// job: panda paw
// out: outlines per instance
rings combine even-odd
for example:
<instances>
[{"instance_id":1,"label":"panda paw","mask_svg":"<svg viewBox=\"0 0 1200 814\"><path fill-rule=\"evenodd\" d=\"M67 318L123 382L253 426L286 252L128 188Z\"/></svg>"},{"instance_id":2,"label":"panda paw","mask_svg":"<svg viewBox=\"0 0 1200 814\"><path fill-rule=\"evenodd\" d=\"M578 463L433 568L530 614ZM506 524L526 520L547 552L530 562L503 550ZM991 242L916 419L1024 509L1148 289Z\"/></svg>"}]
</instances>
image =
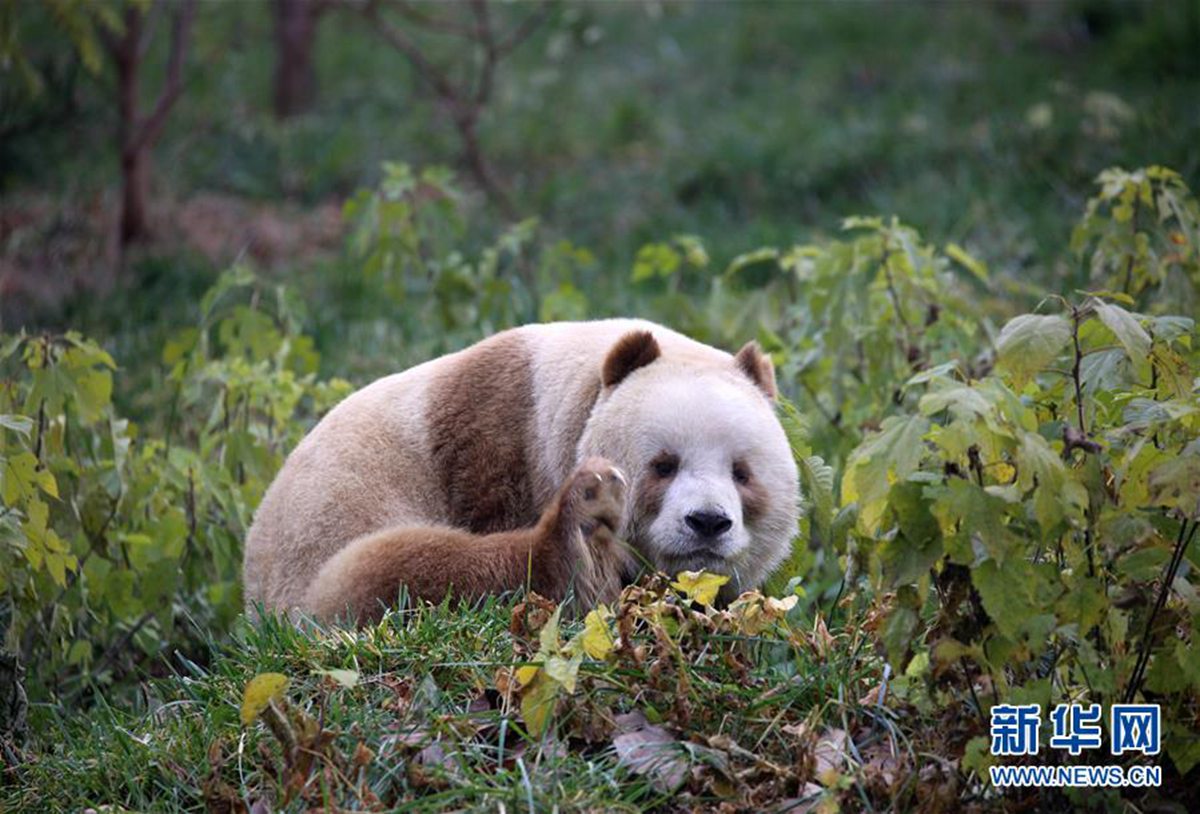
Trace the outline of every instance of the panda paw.
<instances>
[{"instance_id":1,"label":"panda paw","mask_svg":"<svg viewBox=\"0 0 1200 814\"><path fill-rule=\"evenodd\" d=\"M614 541L624 524L628 480L621 470L604 458L593 457L584 461L570 477L565 496L573 516L588 546L594 550L601 548Z\"/></svg>"}]
</instances>

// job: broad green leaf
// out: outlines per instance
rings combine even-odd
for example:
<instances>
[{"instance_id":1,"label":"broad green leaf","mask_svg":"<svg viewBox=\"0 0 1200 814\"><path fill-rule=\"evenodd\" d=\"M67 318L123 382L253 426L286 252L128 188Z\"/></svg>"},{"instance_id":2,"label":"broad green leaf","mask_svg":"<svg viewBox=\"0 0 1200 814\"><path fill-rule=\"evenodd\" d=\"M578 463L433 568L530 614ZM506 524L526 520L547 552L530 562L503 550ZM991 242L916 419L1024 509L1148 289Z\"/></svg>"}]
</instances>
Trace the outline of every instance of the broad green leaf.
<instances>
[{"instance_id":1,"label":"broad green leaf","mask_svg":"<svg viewBox=\"0 0 1200 814\"><path fill-rule=\"evenodd\" d=\"M1018 388L1053 361L1070 341L1072 336L1072 327L1070 321L1059 315L1025 314L1010 320L1003 328L997 340L997 364L1011 375Z\"/></svg>"},{"instance_id":2,"label":"broad green leaf","mask_svg":"<svg viewBox=\"0 0 1200 814\"><path fill-rule=\"evenodd\" d=\"M1002 569L994 560L986 560L971 570L972 582L978 591L985 609L1002 634L1010 639L1017 639L1024 623L1036 607L1034 594L1035 574L1028 562L1020 558L1010 556Z\"/></svg>"},{"instance_id":3,"label":"broad green leaf","mask_svg":"<svg viewBox=\"0 0 1200 814\"><path fill-rule=\"evenodd\" d=\"M974 483L955 477L945 485L927 487L926 494L933 499L931 510L941 526L945 549L951 560L962 565L974 567L987 558L1004 563L1018 542L1005 523L1006 502L1000 497L994 496Z\"/></svg>"},{"instance_id":4,"label":"broad green leaf","mask_svg":"<svg viewBox=\"0 0 1200 814\"><path fill-rule=\"evenodd\" d=\"M886 507L886 496L892 484L905 479L916 470L924 453L924 437L930 426L928 419L923 416L893 416L885 420L879 432L866 438L851 454L842 483L842 500L844 504L855 503L859 505L858 525L866 534L873 534L877 531Z\"/></svg>"},{"instance_id":5,"label":"broad green leaf","mask_svg":"<svg viewBox=\"0 0 1200 814\"><path fill-rule=\"evenodd\" d=\"M102 416L104 408L110 404L112 392L112 376L110 371L92 368L77 370L74 374L75 400L79 410L81 420L89 424L94 423Z\"/></svg>"},{"instance_id":6,"label":"broad green leaf","mask_svg":"<svg viewBox=\"0 0 1200 814\"><path fill-rule=\"evenodd\" d=\"M932 390L921 397L918 407L922 414L931 416L948 409L952 415L966 419L985 415L994 409L993 404L982 391L964 384L952 383L937 389Z\"/></svg>"},{"instance_id":7,"label":"broad green leaf","mask_svg":"<svg viewBox=\"0 0 1200 814\"><path fill-rule=\"evenodd\" d=\"M1183 455L1160 464L1149 472L1149 499L1155 504L1175 508L1191 519L1200 519L1200 455Z\"/></svg>"},{"instance_id":8,"label":"broad green leaf","mask_svg":"<svg viewBox=\"0 0 1200 814\"><path fill-rule=\"evenodd\" d=\"M1020 436L1016 453L1019 488L1024 492L1034 489L1034 512L1039 524L1046 533L1068 514L1076 515L1081 513L1087 504L1086 489L1070 476L1061 458L1040 434L1023 431Z\"/></svg>"},{"instance_id":9,"label":"broad green leaf","mask_svg":"<svg viewBox=\"0 0 1200 814\"><path fill-rule=\"evenodd\" d=\"M747 268L764 263L773 263L778 260L780 254L777 248L765 247L739 255L733 259L725 270L725 275L730 276L736 274Z\"/></svg>"},{"instance_id":10,"label":"broad green leaf","mask_svg":"<svg viewBox=\"0 0 1200 814\"><path fill-rule=\"evenodd\" d=\"M887 617L880 635L882 641L887 651L889 660L898 671L903 671L907 662L906 657L910 652L920 624L920 618L915 609L905 606L901 606L894 609Z\"/></svg>"},{"instance_id":11,"label":"broad green leaf","mask_svg":"<svg viewBox=\"0 0 1200 814\"><path fill-rule=\"evenodd\" d=\"M1063 594L1057 603L1056 610L1061 621L1065 623L1075 623L1078 627L1078 635L1083 636L1099 623L1108 607L1108 602L1104 585L1100 580L1078 575Z\"/></svg>"},{"instance_id":12,"label":"broad green leaf","mask_svg":"<svg viewBox=\"0 0 1200 814\"><path fill-rule=\"evenodd\" d=\"M898 532L893 538L882 543L878 550L884 576L889 587L915 582L928 573L929 569L943 554L940 526L930 510L930 505L923 495L923 488L921 484L910 482L902 482L894 485L889 493L888 502L899 526Z\"/></svg>"},{"instance_id":13,"label":"broad green leaf","mask_svg":"<svg viewBox=\"0 0 1200 814\"><path fill-rule=\"evenodd\" d=\"M1153 341L1134 315L1119 306L1094 299L1093 304L1097 315L1103 324L1110 329L1134 362L1139 365L1145 363Z\"/></svg>"},{"instance_id":14,"label":"broad green leaf","mask_svg":"<svg viewBox=\"0 0 1200 814\"><path fill-rule=\"evenodd\" d=\"M657 277L668 277L675 273L680 266L682 258L679 252L668 243L652 243L643 246L639 249L635 258L632 278L633 282L639 282Z\"/></svg>"},{"instance_id":15,"label":"broad green leaf","mask_svg":"<svg viewBox=\"0 0 1200 814\"><path fill-rule=\"evenodd\" d=\"M980 281L986 283L989 277L988 270L986 264L972 256L958 244L951 242L945 246L945 254L965 268Z\"/></svg>"},{"instance_id":16,"label":"broad green leaf","mask_svg":"<svg viewBox=\"0 0 1200 814\"><path fill-rule=\"evenodd\" d=\"M32 452L25 451L6 459L0 459L0 497L7 506L15 506L18 500L28 500L34 497L37 489L54 498L59 496L56 481L53 474L47 470L39 467L37 459Z\"/></svg>"},{"instance_id":17,"label":"broad green leaf","mask_svg":"<svg viewBox=\"0 0 1200 814\"><path fill-rule=\"evenodd\" d=\"M1085 354L1080 362L1080 377L1085 395L1094 396L1097 392L1117 390L1129 382L1129 357L1123 349L1110 348Z\"/></svg>"},{"instance_id":18,"label":"broad green leaf","mask_svg":"<svg viewBox=\"0 0 1200 814\"><path fill-rule=\"evenodd\" d=\"M27 439L29 438L34 423L32 419L26 416L9 414L0 414L0 427L13 431Z\"/></svg>"}]
</instances>

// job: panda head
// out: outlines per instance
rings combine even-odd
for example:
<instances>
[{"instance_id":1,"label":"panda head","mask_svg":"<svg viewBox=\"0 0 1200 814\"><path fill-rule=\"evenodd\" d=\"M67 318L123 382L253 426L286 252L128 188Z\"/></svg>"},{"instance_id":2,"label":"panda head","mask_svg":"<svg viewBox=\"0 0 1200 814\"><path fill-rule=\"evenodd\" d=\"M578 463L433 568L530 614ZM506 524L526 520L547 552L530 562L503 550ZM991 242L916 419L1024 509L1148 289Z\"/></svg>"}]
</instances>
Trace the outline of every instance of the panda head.
<instances>
[{"instance_id":1,"label":"panda head","mask_svg":"<svg viewBox=\"0 0 1200 814\"><path fill-rule=\"evenodd\" d=\"M672 575L684 570L705 570L731 576L725 596L758 586L786 557L797 528L798 474L788 441L774 410L775 386L772 364L755 343L748 344L736 355L717 362L710 356L664 355L650 331L634 331L621 338L608 353L602 371L602 392L580 442L580 454L603 455L621 467L631 478L629 518L624 534L650 564Z\"/></svg>"}]
</instances>

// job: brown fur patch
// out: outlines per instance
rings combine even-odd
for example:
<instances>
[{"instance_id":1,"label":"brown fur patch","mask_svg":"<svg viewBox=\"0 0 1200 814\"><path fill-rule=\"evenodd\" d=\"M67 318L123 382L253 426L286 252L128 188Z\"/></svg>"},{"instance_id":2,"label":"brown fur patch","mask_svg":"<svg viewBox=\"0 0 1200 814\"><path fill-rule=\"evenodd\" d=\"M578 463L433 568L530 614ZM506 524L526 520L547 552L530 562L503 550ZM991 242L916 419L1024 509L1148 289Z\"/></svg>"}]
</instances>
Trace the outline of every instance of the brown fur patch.
<instances>
[{"instance_id":1,"label":"brown fur patch","mask_svg":"<svg viewBox=\"0 0 1200 814\"><path fill-rule=\"evenodd\" d=\"M661 356L661 350L657 342L649 331L631 331L620 338L609 352L602 367L602 381L605 387L617 385L635 370L650 364Z\"/></svg>"},{"instance_id":2,"label":"brown fur patch","mask_svg":"<svg viewBox=\"0 0 1200 814\"><path fill-rule=\"evenodd\" d=\"M751 341L742 347L735 356L734 359L736 366L772 400L778 397L773 364L769 357L764 353L757 342Z\"/></svg>"},{"instance_id":3,"label":"brown fur patch","mask_svg":"<svg viewBox=\"0 0 1200 814\"><path fill-rule=\"evenodd\" d=\"M448 594L470 600L526 585L531 551L536 544L537 532L526 529L478 537L456 529L429 527L399 527L356 539L325 563L307 593L303 609L320 619L350 618L360 625L379 618L386 606L393 605L403 585L411 599L438 602Z\"/></svg>"},{"instance_id":4,"label":"brown fur patch","mask_svg":"<svg viewBox=\"0 0 1200 814\"><path fill-rule=\"evenodd\" d=\"M738 483L736 486L742 505L744 525L751 526L767 512L770 502L770 495L765 485L750 473L747 483Z\"/></svg>"},{"instance_id":5,"label":"brown fur patch","mask_svg":"<svg viewBox=\"0 0 1200 814\"><path fill-rule=\"evenodd\" d=\"M635 495L632 520L635 528L646 528L658 515L661 509L663 499L673 479L673 475L662 477L655 472L655 464L661 460L678 459L672 453L661 453L651 461L647 470L638 476L639 487Z\"/></svg>"},{"instance_id":6,"label":"brown fur patch","mask_svg":"<svg viewBox=\"0 0 1200 814\"><path fill-rule=\"evenodd\" d=\"M402 527L387 529L354 540L324 564L306 594L303 609L319 619L348 618L360 624L379 618L385 606L393 604L403 585L412 599L437 602L447 595L471 599L524 587L559 602L573 590L578 600L572 611L587 610L599 602L613 602L632 563L612 535L612 529L621 524L620 512L624 491L613 491L619 482L609 473L616 471L603 459L589 459L568 479L534 527L483 535L445 527ZM580 526L592 526L590 544L581 535ZM590 520L603 520L608 526L601 526Z\"/></svg>"},{"instance_id":7,"label":"brown fur patch","mask_svg":"<svg viewBox=\"0 0 1200 814\"><path fill-rule=\"evenodd\" d=\"M483 534L530 526L538 517L532 494L530 450L534 402L530 353L522 340L512 333L497 335L465 352L463 358L432 386L425 419L430 429L432 458L447 500L450 520L455 526Z\"/></svg>"}]
</instances>

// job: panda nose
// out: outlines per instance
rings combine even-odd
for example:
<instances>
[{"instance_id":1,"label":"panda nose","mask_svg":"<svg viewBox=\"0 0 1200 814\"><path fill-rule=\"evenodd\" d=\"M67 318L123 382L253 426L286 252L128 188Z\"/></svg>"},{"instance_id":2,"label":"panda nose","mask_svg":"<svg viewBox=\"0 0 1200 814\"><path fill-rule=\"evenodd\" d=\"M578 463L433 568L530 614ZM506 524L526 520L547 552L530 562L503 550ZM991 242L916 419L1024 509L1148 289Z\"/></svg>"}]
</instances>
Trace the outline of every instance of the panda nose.
<instances>
[{"instance_id":1,"label":"panda nose","mask_svg":"<svg viewBox=\"0 0 1200 814\"><path fill-rule=\"evenodd\" d=\"M699 535L710 538L719 536L730 529L733 521L723 513L707 511L696 511L686 515L685 521L689 527Z\"/></svg>"}]
</instances>

